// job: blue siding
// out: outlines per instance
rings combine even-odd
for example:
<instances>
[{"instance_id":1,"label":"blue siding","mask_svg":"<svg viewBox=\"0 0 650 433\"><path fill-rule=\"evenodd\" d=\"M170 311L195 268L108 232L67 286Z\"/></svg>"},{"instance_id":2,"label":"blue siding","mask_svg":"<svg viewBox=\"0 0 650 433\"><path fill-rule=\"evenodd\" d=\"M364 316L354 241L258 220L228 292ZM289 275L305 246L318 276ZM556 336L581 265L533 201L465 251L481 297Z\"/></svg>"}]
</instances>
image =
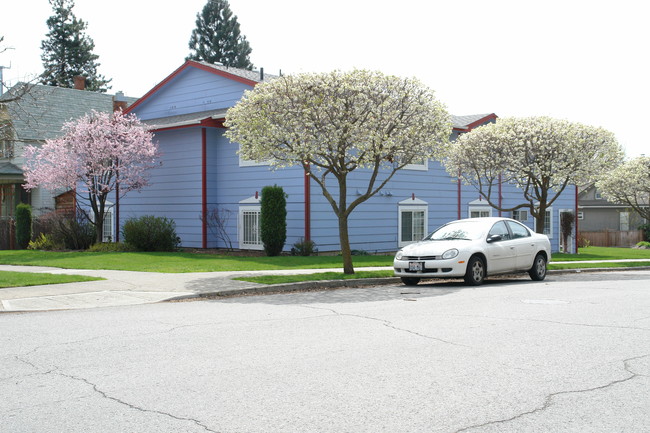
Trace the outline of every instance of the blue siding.
<instances>
[{"instance_id":1,"label":"blue siding","mask_svg":"<svg viewBox=\"0 0 650 433\"><path fill-rule=\"evenodd\" d=\"M121 226L129 218L135 218L145 215L152 215L170 218L175 221L177 234L181 238L183 246L194 247L201 247L201 226L199 218L201 210L201 182L202 176L201 141L200 128L190 128L156 133L155 139L158 143L162 156L162 166L153 170L151 177L151 185L145 188L140 192L131 192L120 201L120 220Z\"/></svg>"},{"instance_id":2,"label":"blue siding","mask_svg":"<svg viewBox=\"0 0 650 433\"><path fill-rule=\"evenodd\" d=\"M121 200L121 223L128 218L151 214L174 219L184 247L202 247L202 127L191 127L156 133L162 154L162 167L154 169L151 186L138 193L133 192ZM304 174L300 166L273 171L267 166L240 166L237 154L238 145L225 138L223 128L206 128L206 153L207 209L217 208L229 214L226 229L233 246L238 249L238 223L240 202L261 192L264 186L278 184L287 194L287 233L286 252L305 235L304 194ZM428 232L458 217L458 180L448 174L439 162L429 161L428 170L400 170L387 184L381 192L356 208L349 217L349 232L352 248L375 252L397 251L399 232L398 224L400 203L414 196L428 204ZM234 105L249 86L194 67L188 66L133 110L142 120L227 108ZM316 182L311 181L311 237L320 252L340 250L337 218ZM570 188L553 204L551 240L554 252L559 249L560 211L564 209L575 210L574 189ZM348 179L348 205L365 191L370 174L369 170L356 170ZM478 192L468 185L461 185L460 209L462 218L467 217L470 203L479 198ZM510 206L521 202L521 192L512 186L503 184L503 206ZM207 230L208 248L228 246L211 230ZM339 188L331 179L327 189L336 197ZM531 228L535 225L532 217L525 223ZM502 212L502 216L511 216L510 212Z\"/></svg>"},{"instance_id":3,"label":"blue siding","mask_svg":"<svg viewBox=\"0 0 650 433\"><path fill-rule=\"evenodd\" d=\"M134 111L140 119L144 120L192 113L231 107L240 99L244 91L252 87L200 69L189 67L174 77L160 89L137 107Z\"/></svg>"}]
</instances>

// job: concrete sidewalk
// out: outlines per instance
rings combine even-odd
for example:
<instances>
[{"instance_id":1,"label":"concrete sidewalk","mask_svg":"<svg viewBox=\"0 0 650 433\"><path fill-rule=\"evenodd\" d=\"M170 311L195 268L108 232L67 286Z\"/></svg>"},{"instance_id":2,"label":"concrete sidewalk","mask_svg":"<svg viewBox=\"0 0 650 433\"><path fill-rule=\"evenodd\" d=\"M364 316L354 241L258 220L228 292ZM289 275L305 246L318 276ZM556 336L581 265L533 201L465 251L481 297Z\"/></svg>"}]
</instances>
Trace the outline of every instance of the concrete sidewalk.
<instances>
[{"instance_id":1,"label":"concrete sidewalk","mask_svg":"<svg viewBox=\"0 0 650 433\"><path fill-rule=\"evenodd\" d=\"M310 282L287 285L267 285L233 280L232 278L243 276L308 274L326 272L341 272L342 268L263 271L210 272L194 273L162 273L104 270L65 269L49 267L0 265L0 271L81 275L104 278L106 280L0 289L0 312L37 311L89 308L153 303L175 299L202 298L296 290L313 290L316 285L323 287L327 286L327 282ZM336 282L336 286L377 284L399 280L390 278L347 282ZM356 270L391 270L393 267L369 267Z\"/></svg>"},{"instance_id":2,"label":"concrete sidewalk","mask_svg":"<svg viewBox=\"0 0 650 433\"><path fill-rule=\"evenodd\" d=\"M105 278L105 280L97 281L10 288L0 289L0 312L41 311L90 308L130 305L159 302L178 299L207 298L252 294L324 289L330 287L356 287L398 283L399 278L391 278L305 282L280 285L268 285L232 280L239 276L308 274L326 272L341 272L342 268L287 270L219 272L185 273L164 273L100 270L84 270L47 267L0 265L0 271L6 271L81 275ZM629 260L593 261L589 263L624 262L647 262L650 267L650 259L633 259ZM357 271L370 270L393 270L389 267L379 267L356 268ZM630 269L628 268L602 268L600 269L583 269L579 272ZM555 264L588 262L552 262ZM573 270L548 272L578 272Z\"/></svg>"}]
</instances>

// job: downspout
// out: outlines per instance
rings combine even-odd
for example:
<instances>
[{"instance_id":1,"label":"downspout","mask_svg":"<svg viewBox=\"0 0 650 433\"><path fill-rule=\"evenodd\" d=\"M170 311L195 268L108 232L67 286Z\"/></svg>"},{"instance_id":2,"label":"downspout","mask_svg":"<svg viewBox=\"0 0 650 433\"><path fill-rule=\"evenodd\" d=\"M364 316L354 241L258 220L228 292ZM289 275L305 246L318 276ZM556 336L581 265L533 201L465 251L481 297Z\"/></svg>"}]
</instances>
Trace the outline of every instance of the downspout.
<instances>
[{"instance_id":1,"label":"downspout","mask_svg":"<svg viewBox=\"0 0 650 433\"><path fill-rule=\"evenodd\" d=\"M457 180L457 219L461 219L461 182L460 171Z\"/></svg>"},{"instance_id":2,"label":"downspout","mask_svg":"<svg viewBox=\"0 0 650 433\"><path fill-rule=\"evenodd\" d=\"M311 227L310 208L311 204L310 187L310 176L308 172L309 168L308 164L304 173L304 225L305 223L304 232L304 241L311 241Z\"/></svg>"},{"instance_id":3,"label":"downspout","mask_svg":"<svg viewBox=\"0 0 650 433\"><path fill-rule=\"evenodd\" d=\"M501 212L502 204L502 176L503 175L499 174L498 181L499 182L498 187L498 195L499 193L498 202L499 209L498 212L498 216L501 217L502 215L502 210Z\"/></svg>"},{"instance_id":4,"label":"downspout","mask_svg":"<svg viewBox=\"0 0 650 433\"><path fill-rule=\"evenodd\" d=\"M202 150L201 148L202 156L202 216L201 220L202 222L202 248L205 249L207 248L207 132L206 128L202 128Z\"/></svg>"},{"instance_id":5,"label":"downspout","mask_svg":"<svg viewBox=\"0 0 650 433\"><path fill-rule=\"evenodd\" d=\"M579 196L578 191L578 187L576 183L575 188L575 235L574 239L575 247L574 252L575 250L575 254L578 254L578 249L579 241L578 243L579 227L579 221L578 214L579 210L578 206L579 202L578 197Z\"/></svg>"}]
</instances>

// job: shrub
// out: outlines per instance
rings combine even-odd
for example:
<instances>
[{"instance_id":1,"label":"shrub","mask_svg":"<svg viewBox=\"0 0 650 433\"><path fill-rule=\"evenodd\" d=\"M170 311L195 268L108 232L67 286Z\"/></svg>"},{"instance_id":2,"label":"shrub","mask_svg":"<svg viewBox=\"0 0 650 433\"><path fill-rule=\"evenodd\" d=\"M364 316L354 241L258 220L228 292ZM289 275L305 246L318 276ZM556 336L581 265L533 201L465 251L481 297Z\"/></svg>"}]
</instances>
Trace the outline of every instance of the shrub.
<instances>
[{"instance_id":1,"label":"shrub","mask_svg":"<svg viewBox=\"0 0 650 433\"><path fill-rule=\"evenodd\" d=\"M262 196L260 202L261 207L260 212L260 237L264 246L264 250L268 256L276 256L280 254L286 241L286 217L287 213L286 206L286 196L282 187L276 186L267 186L262 189Z\"/></svg>"},{"instance_id":2,"label":"shrub","mask_svg":"<svg viewBox=\"0 0 650 433\"><path fill-rule=\"evenodd\" d=\"M302 237L298 242L294 243L291 251L291 255L298 256L310 256L314 254L318 251L315 247L315 243L311 240L305 240Z\"/></svg>"},{"instance_id":3,"label":"shrub","mask_svg":"<svg viewBox=\"0 0 650 433\"><path fill-rule=\"evenodd\" d=\"M30 241L27 248L31 250L44 250L46 251L59 250L63 249L63 244L58 243L54 241L52 235L47 235L41 232L38 237L34 241Z\"/></svg>"},{"instance_id":4,"label":"shrub","mask_svg":"<svg viewBox=\"0 0 650 433\"><path fill-rule=\"evenodd\" d=\"M644 240L646 241L650 241L650 224L644 224L640 226L639 225L638 229L643 231L644 233Z\"/></svg>"},{"instance_id":5,"label":"shrub","mask_svg":"<svg viewBox=\"0 0 650 433\"><path fill-rule=\"evenodd\" d=\"M72 213L54 211L40 217L35 221L36 233L43 234L50 236L57 249L86 250L94 243L96 238L94 226L81 216L77 217Z\"/></svg>"},{"instance_id":6,"label":"shrub","mask_svg":"<svg viewBox=\"0 0 650 433\"><path fill-rule=\"evenodd\" d=\"M646 249L650 249L650 242L646 241L642 241L636 244L637 249L638 248Z\"/></svg>"},{"instance_id":7,"label":"shrub","mask_svg":"<svg viewBox=\"0 0 650 433\"><path fill-rule=\"evenodd\" d=\"M32 236L32 215L31 206L27 204L22 203L17 205L16 211L15 232L17 248L22 249L27 248Z\"/></svg>"},{"instance_id":8,"label":"shrub","mask_svg":"<svg viewBox=\"0 0 650 433\"><path fill-rule=\"evenodd\" d=\"M139 218L132 218L126 221L122 229L124 242L129 244L141 251L175 251L180 244L180 240L176 234L174 221L165 217L156 217L152 215L146 215Z\"/></svg>"},{"instance_id":9,"label":"shrub","mask_svg":"<svg viewBox=\"0 0 650 433\"><path fill-rule=\"evenodd\" d=\"M126 243L119 242L111 243L107 243L101 242L103 243L96 243L89 248L87 252L132 252L136 251L136 248L130 244Z\"/></svg>"}]
</instances>

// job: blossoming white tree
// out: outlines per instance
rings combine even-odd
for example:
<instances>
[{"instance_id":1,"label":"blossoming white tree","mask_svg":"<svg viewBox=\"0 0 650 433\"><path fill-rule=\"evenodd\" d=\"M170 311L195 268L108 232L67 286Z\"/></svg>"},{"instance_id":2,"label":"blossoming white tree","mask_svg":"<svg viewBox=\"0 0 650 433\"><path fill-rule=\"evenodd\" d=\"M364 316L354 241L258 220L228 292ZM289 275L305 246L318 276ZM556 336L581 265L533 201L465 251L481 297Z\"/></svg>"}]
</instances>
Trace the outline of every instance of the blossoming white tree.
<instances>
[{"instance_id":1,"label":"blossoming white tree","mask_svg":"<svg viewBox=\"0 0 650 433\"><path fill-rule=\"evenodd\" d=\"M604 129L547 117L499 118L496 123L485 125L459 137L453 144L445 165L451 176L459 176L466 183L474 186L493 208L504 212L527 208L536 221L536 231L544 233L546 211L570 184L584 184L593 180L598 175L618 164L623 158L622 149L612 133ZM515 184L522 192L522 202L514 206L504 207L499 203L499 182Z\"/></svg>"},{"instance_id":2,"label":"blossoming white tree","mask_svg":"<svg viewBox=\"0 0 650 433\"><path fill-rule=\"evenodd\" d=\"M345 273L354 274L348 232L348 217L355 208L380 191L399 169L416 161L439 156L446 147L451 129L450 117L443 105L434 97L434 92L414 79L404 79L372 71L356 70L351 72L318 73L279 77L248 92L237 105L229 110L226 118L227 136L241 145L240 155L244 158L257 161L269 161L273 167L302 166L306 174L318 184L338 218L340 243ZM354 180L367 179L359 194L352 197L348 196L348 175L357 170L364 172Z\"/></svg>"},{"instance_id":3,"label":"blossoming white tree","mask_svg":"<svg viewBox=\"0 0 650 433\"><path fill-rule=\"evenodd\" d=\"M94 111L63 126L64 135L56 139L47 140L42 147L30 146L26 147L24 155L25 159L24 172L26 181L25 188L29 190L39 186L49 190L75 190L78 208L96 228L98 242L102 240L104 218L109 194L116 190L121 197L130 191L139 190L148 184L148 170L157 165L158 153L157 145L153 141L153 136L133 114L124 116L120 110L114 113L98 112ZM92 216L87 212L89 207L92 212Z\"/></svg>"},{"instance_id":4,"label":"blossoming white tree","mask_svg":"<svg viewBox=\"0 0 650 433\"><path fill-rule=\"evenodd\" d=\"M602 176L598 181L596 185L598 189L605 198L613 202L626 204L646 220L650 220L650 157L642 156L626 162Z\"/></svg>"}]
</instances>

